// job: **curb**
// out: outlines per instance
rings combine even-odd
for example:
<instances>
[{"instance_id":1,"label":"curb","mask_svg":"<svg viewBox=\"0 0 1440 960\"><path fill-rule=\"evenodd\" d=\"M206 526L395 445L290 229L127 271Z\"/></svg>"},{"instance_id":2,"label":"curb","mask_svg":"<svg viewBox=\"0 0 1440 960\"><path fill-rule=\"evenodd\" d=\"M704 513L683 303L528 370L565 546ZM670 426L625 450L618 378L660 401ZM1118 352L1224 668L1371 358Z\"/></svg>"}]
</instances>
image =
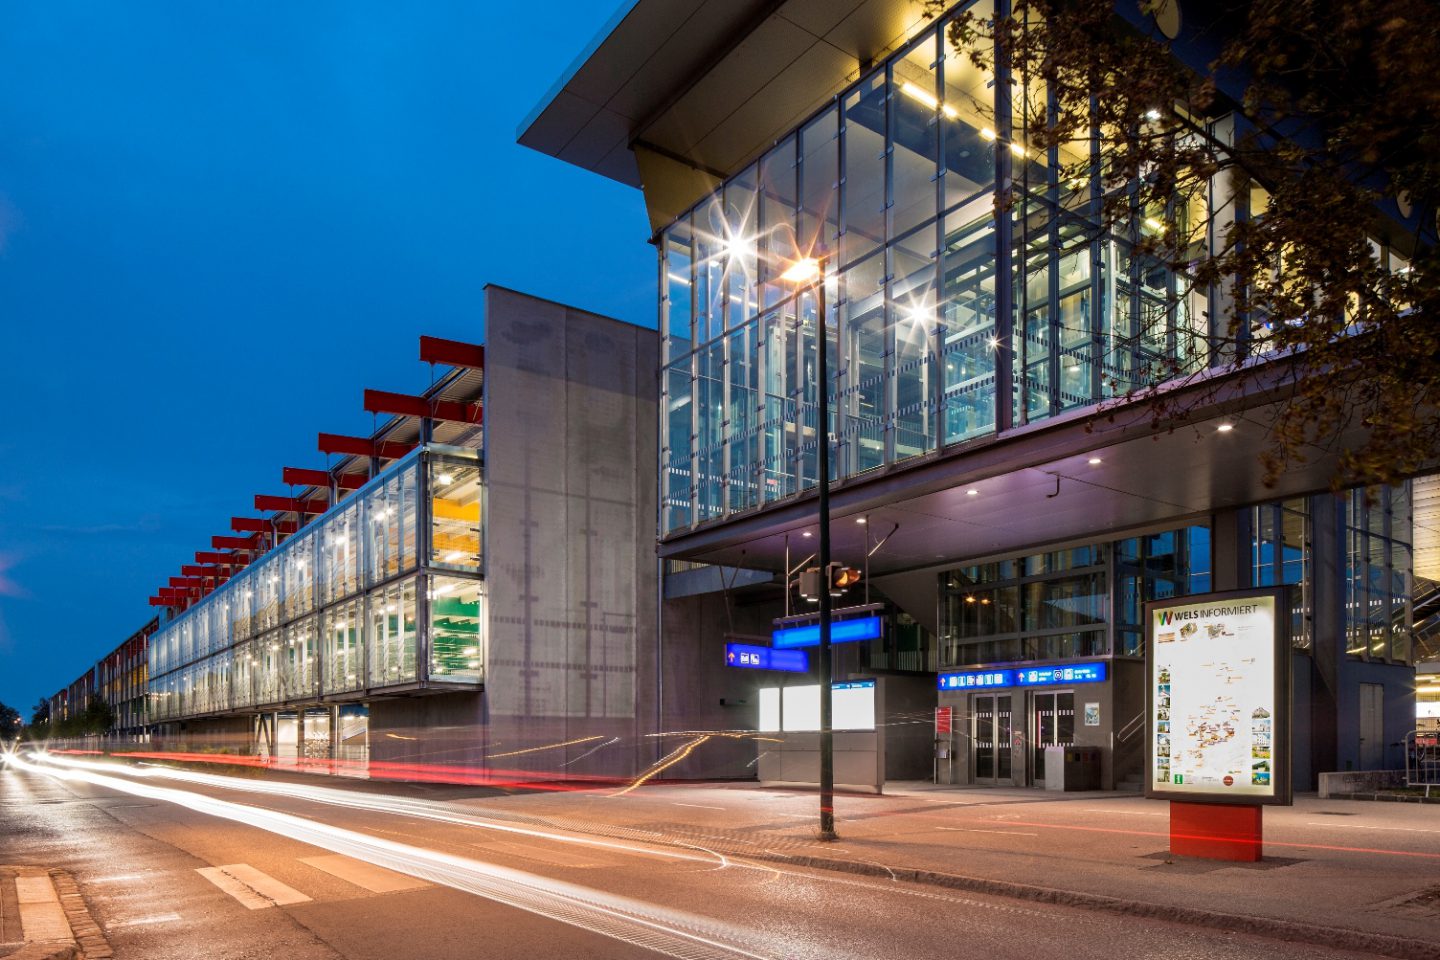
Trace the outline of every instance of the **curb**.
<instances>
[{"instance_id":1,"label":"curb","mask_svg":"<svg viewBox=\"0 0 1440 960\"><path fill-rule=\"evenodd\" d=\"M75 881L68 871L53 868L49 874L80 951L76 956L88 960L108 960L113 957L113 952L101 929L92 917Z\"/></svg>"},{"instance_id":2,"label":"curb","mask_svg":"<svg viewBox=\"0 0 1440 960\"><path fill-rule=\"evenodd\" d=\"M1130 900L1120 898L926 870L808 856L743 853L736 857L904 881L1017 899L1256 935L1282 940L1375 954L1406 960L1440 960L1440 943L1344 928L1313 925L1279 919L1232 914Z\"/></svg>"}]
</instances>

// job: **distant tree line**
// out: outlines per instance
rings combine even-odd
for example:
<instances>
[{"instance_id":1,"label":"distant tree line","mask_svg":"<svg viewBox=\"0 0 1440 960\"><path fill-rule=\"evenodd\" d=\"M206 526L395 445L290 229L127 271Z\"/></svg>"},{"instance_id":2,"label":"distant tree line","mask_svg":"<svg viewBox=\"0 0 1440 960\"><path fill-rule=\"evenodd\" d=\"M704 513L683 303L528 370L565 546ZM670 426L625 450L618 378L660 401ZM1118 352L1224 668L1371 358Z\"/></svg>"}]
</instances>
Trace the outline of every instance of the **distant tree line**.
<instances>
[{"instance_id":1,"label":"distant tree line","mask_svg":"<svg viewBox=\"0 0 1440 960\"><path fill-rule=\"evenodd\" d=\"M51 720L48 702L40 701L33 710L31 723L24 730L24 737L29 740L39 741L51 739L104 734L113 729L116 717L112 706L101 697L92 695L83 709L71 717L59 720Z\"/></svg>"}]
</instances>

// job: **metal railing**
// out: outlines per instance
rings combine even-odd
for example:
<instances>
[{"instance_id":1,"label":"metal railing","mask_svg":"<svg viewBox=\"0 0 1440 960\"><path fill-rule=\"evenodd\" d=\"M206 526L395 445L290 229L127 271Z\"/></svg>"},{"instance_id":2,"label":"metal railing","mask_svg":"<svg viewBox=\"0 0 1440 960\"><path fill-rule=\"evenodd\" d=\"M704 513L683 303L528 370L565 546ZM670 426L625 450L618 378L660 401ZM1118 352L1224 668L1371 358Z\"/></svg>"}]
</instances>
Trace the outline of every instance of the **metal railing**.
<instances>
[{"instance_id":1,"label":"metal railing","mask_svg":"<svg viewBox=\"0 0 1440 960\"><path fill-rule=\"evenodd\" d=\"M1423 787L1429 799L1431 787L1440 787L1440 733L1430 732L1423 732L1416 730L1407 734L1405 739L1406 775L1406 783L1408 787Z\"/></svg>"}]
</instances>

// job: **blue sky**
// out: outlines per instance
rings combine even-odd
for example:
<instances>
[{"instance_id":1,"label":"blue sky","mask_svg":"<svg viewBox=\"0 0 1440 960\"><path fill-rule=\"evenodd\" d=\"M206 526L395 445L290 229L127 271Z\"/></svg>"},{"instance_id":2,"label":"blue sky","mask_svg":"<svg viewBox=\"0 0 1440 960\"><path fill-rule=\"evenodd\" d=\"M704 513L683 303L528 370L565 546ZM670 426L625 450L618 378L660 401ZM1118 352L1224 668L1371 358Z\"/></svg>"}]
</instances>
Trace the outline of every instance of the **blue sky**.
<instances>
[{"instance_id":1,"label":"blue sky","mask_svg":"<svg viewBox=\"0 0 1440 960\"><path fill-rule=\"evenodd\" d=\"M363 387L417 392L428 384L429 370L416 359L419 334L478 340L482 286L491 281L653 327L654 263L641 194L515 145L515 128L612 14L616 0L550 2L539 19L526 6L469 0L245 0L9 1L0 7L0 592L0 699L26 714L37 698L67 684L152 615L146 597L264 492L283 493L281 466L322 466L316 432L365 433L374 422L360 407Z\"/></svg>"}]
</instances>

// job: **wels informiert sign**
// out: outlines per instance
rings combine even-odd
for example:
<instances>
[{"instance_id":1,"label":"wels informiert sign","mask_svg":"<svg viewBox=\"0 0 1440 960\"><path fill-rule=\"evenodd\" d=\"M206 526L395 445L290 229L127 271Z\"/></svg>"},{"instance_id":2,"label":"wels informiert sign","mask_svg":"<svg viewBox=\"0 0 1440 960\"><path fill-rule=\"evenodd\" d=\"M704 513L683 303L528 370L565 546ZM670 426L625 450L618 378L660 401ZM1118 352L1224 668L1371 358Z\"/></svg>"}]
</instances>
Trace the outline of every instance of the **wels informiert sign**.
<instances>
[{"instance_id":1,"label":"wels informiert sign","mask_svg":"<svg viewBox=\"0 0 1440 960\"><path fill-rule=\"evenodd\" d=\"M1290 803L1289 738L1291 653L1282 623L1284 607L1282 590L1254 590L1195 596L1146 604L1148 688L1147 794L1154 797L1242 803L1285 804Z\"/></svg>"}]
</instances>

